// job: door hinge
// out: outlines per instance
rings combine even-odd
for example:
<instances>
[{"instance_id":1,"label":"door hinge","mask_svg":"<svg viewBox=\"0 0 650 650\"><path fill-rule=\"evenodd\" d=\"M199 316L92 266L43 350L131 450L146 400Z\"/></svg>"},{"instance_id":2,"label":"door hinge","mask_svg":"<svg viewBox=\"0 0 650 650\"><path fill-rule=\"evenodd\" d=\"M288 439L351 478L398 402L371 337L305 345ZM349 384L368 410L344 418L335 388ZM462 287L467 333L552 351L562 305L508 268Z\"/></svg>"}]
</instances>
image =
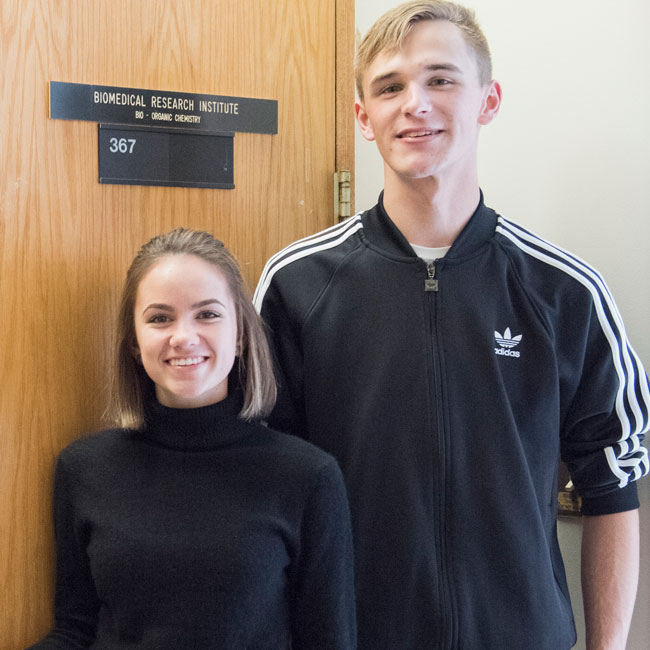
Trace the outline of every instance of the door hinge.
<instances>
[{"instance_id":1,"label":"door hinge","mask_svg":"<svg viewBox=\"0 0 650 650\"><path fill-rule=\"evenodd\" d=\"M335 224L351 216L351 171L343 170L334 173L334 212Z\"/></svg>"}]
</instances>

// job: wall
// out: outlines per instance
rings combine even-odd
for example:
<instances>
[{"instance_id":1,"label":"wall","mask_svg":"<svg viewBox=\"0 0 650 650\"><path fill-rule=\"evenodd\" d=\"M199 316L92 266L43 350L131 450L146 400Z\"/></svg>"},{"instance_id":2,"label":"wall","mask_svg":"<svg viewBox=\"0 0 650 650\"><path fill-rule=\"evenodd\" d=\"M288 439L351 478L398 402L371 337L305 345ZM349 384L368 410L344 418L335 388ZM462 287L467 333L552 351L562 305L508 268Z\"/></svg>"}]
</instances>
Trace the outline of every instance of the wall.
<instances>
[{"instance_id":1,"label":"wall","mask_svg":"<svg viewBox=\"0 0 650 650\"><path fill-rule=\"evenodd\" d=\"M647 369L650 365L650 339L647 335L650 316L650 130L647 125L647 108L650 103L650 42L646 36L650 18L650 4L645 0L620 0L615 4L601 0L548 0L542 3L531 0L467 0L464 4L475 9L492 47L495 76L503 85L503 106L497 119L483 131L479 155L479 173L487 204L591 262L605 275L626 323L629 337ZM628 650L646 649L650 632L650 479L640 482L642 541L640 585ZM356 136L356 205L359 210L373 205L382 186L383 168L374 145ZM584 648L579 580L580 522L561 520L559 530L581 639L576 648ZM396 4L396 0L356 0L356 26L363 34L380 14Z\"/></svg>"}]
</instances>

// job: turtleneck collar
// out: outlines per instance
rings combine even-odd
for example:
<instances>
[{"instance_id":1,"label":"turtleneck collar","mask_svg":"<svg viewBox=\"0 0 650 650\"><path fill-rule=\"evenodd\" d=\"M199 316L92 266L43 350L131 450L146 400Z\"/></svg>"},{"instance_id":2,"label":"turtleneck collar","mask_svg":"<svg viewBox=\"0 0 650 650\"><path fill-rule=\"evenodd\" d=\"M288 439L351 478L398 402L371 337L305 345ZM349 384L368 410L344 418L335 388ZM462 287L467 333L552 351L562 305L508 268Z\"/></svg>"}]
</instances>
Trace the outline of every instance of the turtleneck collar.
<instances>
[{"instance_id":1,"label":"turtleneck collar","mask_svg":"<svg viewBox=\"0 0 650 650\"><path fill-rule=\"evenodd\" d=\"M244 400L240 390L230 391L228 397L220 402L203 407L183 409L167 407L159 403L152 388L145 397L145 424L140 434L150 442L167 448L190 451L205 451L230 445L251 435L254 431L250 424L238 417Z\"/></svg>"}]
</instances>

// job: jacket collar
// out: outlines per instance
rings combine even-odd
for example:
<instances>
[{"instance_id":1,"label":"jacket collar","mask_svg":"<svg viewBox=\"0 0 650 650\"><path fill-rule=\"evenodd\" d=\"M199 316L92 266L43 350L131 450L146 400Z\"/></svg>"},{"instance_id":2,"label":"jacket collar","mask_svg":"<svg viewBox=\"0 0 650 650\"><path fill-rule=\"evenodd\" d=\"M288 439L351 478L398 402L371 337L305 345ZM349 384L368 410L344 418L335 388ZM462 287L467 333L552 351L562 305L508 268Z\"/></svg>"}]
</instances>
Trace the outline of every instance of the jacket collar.
<instances>
[{"instance_id":1,"label":"jacket collar","mask_svg":"<svg viewBox=\"0 0 650 650\"><path fill-rule=\"evenodd\" d=\"M367 242L371 245L394 257L407 257L412 258L416 256L410 244L385 211L383 204L383 190L375 206L362 214L363 231ZM476 209L456 239L445 257L446 260L460 259L471 255L494 236L497 223L497 216L496 212L484 205L483 194L481 190L479 203Z\"/></svg>"}]
</instances>

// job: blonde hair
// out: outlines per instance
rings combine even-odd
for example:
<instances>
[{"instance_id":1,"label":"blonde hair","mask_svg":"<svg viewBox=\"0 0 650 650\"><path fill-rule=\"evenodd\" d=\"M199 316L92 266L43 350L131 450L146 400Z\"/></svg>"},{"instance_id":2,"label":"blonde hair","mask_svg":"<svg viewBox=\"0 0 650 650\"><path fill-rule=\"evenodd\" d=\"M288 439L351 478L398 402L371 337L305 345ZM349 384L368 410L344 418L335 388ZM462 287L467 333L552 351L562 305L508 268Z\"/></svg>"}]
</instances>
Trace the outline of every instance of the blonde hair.
<instances>
[{"instance_id":1,"label":"blonde hair","mask_svg":"<svg viewBox=\"0 0 650 650\"><path fill-rule=\"evenodd\" d=\"M480 27L472 10L452 2L441 0L415 0L400 5L382 15L373 25L358 45L355 62L355 81L359 99L363 102L363 75L379 53L384 51L395 52L401 48L406 38L417 23L424 21L445 20L457 26L461 31L467 43L475 54L479 71L479 81L484 85L492 81L492 63L488 42Z\"/></svg>"},{"instance_id":2,"label":"blonde hair","mask_svg":"<svg viewBox=\"0 0 650 650\"><path fill-rule=\"evenodd\" d=\"M115 346L115 360L110 402L107 414L112 421L124 428L140 428L143 424L143 404L147 386L152 381L134 355L137 345L134 318L134 309L137 291L141 281L156 262L165 257L175 255L192 255L214 265L225 277L235 306L237 321L239 360L237 371L244 394L244 402L240 417L245 419L261 418L270 413L276 401L276 385L273 373L272 359L262 321L253 307L249 292L244 282L237 262L221 241L217 240L207 232L178 228L166 234L155 236L142 246L133 261L126 275L118 317Z\"/></svg>"}]
</instances>

